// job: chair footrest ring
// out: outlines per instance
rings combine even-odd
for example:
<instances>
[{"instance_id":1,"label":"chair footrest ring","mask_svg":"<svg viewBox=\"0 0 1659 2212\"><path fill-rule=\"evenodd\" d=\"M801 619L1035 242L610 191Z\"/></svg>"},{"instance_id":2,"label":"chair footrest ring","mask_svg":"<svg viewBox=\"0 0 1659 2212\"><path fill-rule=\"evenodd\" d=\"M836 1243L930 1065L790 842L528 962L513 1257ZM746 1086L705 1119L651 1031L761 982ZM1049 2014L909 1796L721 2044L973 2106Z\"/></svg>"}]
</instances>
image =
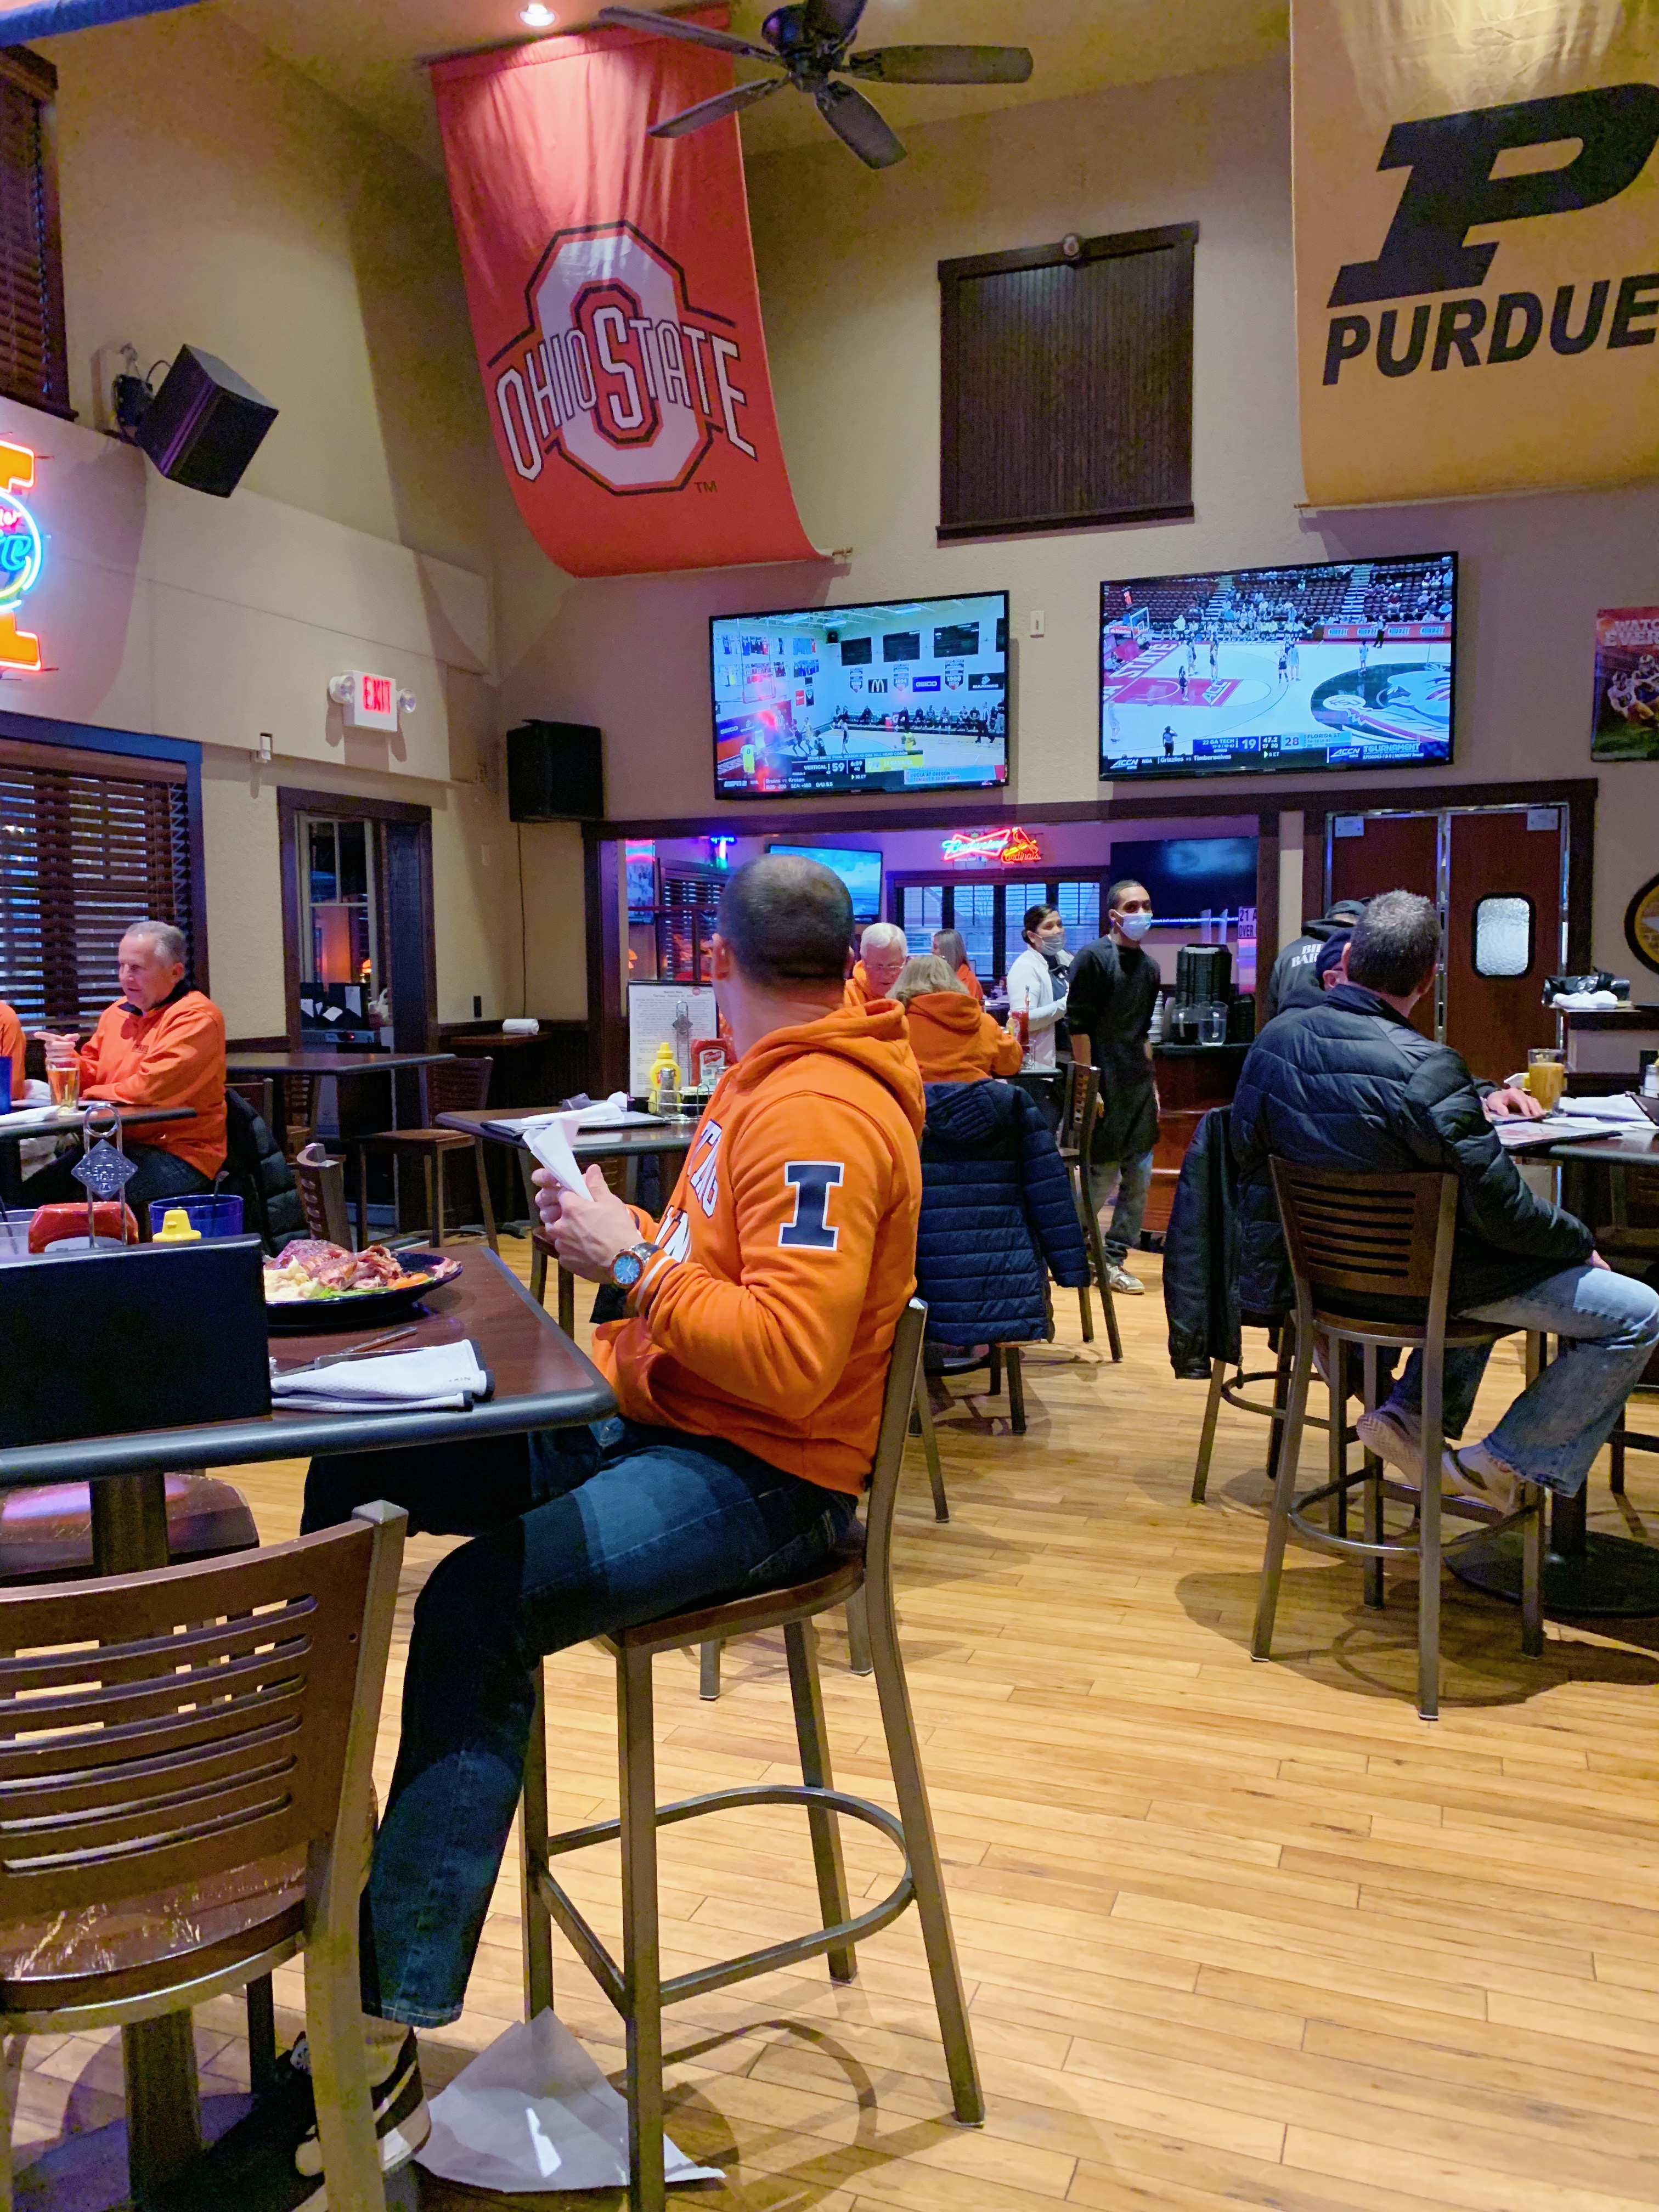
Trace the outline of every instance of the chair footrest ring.
<instances>
[{"instance_id":1,"label":"chair footrest ring","mask_svg":"<svg viewBox=\"0 0 1659 2212\"><path fill-rule=\"evenodd\" d=\"M660 1984L660 2001L665 2006L854 1944L890 1924L915 1900L915 1883L901 1821L884 1808L836 1788L782 1784L739 1786L656 1808L658 1827L739 1806L769 1803L823 1808L863 1820L884 1832L904 1856L900 1881L885 1899L851 1919L665 1979ZM536 1857L528 1869L532 1887L618 2012L626 2014L627 1997L623 1970L575 1905L554 1878L545 1860ZM621 1820L611 1819L547 1838L546 1860L620 1837Z\"/></svg>"}]
</instances>

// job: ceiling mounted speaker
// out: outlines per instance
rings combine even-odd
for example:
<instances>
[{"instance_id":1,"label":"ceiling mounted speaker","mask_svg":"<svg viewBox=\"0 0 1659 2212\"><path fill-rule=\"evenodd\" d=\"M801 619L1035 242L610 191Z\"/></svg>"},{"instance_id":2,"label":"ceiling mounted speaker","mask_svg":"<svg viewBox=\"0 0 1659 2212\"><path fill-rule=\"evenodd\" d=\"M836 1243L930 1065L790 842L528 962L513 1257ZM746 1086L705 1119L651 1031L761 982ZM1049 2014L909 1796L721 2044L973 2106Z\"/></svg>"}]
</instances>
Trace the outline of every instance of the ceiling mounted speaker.
<instances>
[{"instance_id":1,"label":"ceiling mounted speaker","mask_svg":"<svg viewBox=\"0 0 1659 2212\"><path fill-rule=\"evenodd\" d=\"M187 344L182 347L144 414L136 437L163 477L222 499L234 492L278 411L222 361Z\"/></svg>"}]
</instances>

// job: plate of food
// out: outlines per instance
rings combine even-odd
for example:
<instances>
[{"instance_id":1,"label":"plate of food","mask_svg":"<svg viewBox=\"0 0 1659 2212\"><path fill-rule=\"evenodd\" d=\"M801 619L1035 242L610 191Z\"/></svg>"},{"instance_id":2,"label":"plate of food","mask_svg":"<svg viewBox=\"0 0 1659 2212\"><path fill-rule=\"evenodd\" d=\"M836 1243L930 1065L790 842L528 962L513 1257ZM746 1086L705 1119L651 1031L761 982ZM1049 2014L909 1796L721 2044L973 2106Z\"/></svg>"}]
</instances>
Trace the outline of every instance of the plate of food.
<instances>
[{"instance_id":1,"label":"plate of food","mask_svg":"<svg viewBox=\"0 0 1659 2212\"><path fill-rule=\"evenodd\" d=\"M373 1245L356 1254L322 1239L292 1240L279 1255L263 1263L268 1327L274 1332L310 1334L331 1329L358 1327L410 1312L423 1295L460 1275L460 1261L431 1251L394 1252L382 1245Z\"/></svg>"}]
</instances>

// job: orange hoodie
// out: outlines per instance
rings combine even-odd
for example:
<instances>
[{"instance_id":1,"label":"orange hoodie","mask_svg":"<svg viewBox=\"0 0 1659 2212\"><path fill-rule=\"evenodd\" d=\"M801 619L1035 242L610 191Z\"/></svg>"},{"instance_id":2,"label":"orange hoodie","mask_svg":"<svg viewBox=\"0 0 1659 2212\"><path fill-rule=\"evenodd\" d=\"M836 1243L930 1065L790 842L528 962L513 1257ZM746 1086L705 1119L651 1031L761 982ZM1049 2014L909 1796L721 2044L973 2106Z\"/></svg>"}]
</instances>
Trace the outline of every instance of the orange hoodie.
<instances>
[{"instance_id":1,"label":"orange hoodie","mask_svg":"<svg viewBox=\"0 0 1659 2212\"><path fill-rule=\"evenodd\" d=\"M21 1024L14 1009L8 1004L0 1001L0 1056L9 1057L12 1064L11 1097L15 1104L21 1104L24 1095L26 1045Z\"/></svg>"},{"instance_id":2,"label":"orange hoodie","mask_svg":"<svg viewBox=\"0 0 1659 2212\"><path fill-rule=\"evenodd\" d=\"M709 1100L661 1224L640 1218L658 1253L629 1298L633 1317L595 1330L595 1358L629 1419L728 1440L775 1466L830 1489L858 1494L872 1465L896 1320L914 1290L924 1102L899 1007L883 1002L868 1012L842 1008L811 1024L772 1033L729 1070Z\"/></svg>"},{"instance_id":3,"label":"orange hoodie","mask_svg":"<svg viewBox=\"0 0 1659 2212\"><path fill-rule=\"evenodd\" d=\"M964 962L956 971L957 976L976 1004L982 1006L984 1000L983 988L972 966Z\"/></svg>"},{"instance_id":4,"label":"orange hoodie","mask_svg":"<svg viewBox=\"0 0 1659 2212\"><path fill-rule=\"evenodd\" d=\"M921 994L909 1000L908 1009L910 1042L924 1082L973 1082L990 1077L1005 1078L1018 1072L1024 1055L1018 1039L1007 1034L963 991Z\"/></svg>"},{"instance_id":5,"label":"orange hoodie","mask_svg":"<svg viewBox=\"0 0 1659 2212\"><path fill-rule=\"evenodd\" d=\"M856 963L846 983L842 1005L847 1011L860 1011L868 1004L874 1003L870 992L868 976L860 959Z\"/></svg>"},{"instance_id":6,"label":"orange hoodie","mask_svg":"<svg viewBox=\"0 0 1659 2212\"><path fill-rule=\"evenodd\" d=\"M224 1018L219 1009L201 993L191 988L144 1013L137 1012L124 1000L105 1009L90 1041L80 1052L82 1099L109 1098L133 1106L193 1108L193 1121L142 1125L131 1141L170 1152L211 1178L226 1160L226 1047Z\"/></svg>"}]
</instances>

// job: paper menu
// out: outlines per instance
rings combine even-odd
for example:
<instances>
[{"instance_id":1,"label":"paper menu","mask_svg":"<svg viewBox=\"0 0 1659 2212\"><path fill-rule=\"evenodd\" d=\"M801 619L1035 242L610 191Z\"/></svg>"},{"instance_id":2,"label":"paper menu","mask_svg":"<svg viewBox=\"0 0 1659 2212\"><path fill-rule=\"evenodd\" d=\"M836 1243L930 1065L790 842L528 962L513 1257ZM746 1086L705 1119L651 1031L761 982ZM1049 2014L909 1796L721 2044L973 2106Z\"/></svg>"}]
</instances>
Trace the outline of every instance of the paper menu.
<instances>
[{"instance_id":1,"label":"paper menu","mask_svg":"<svg viewBox=\"0 0 1659 2212\"><path fill-rule=\"evenodd\" d=\"M528 1120L518 1125L525 1144L540 1165L552 1174L561 1188L591 1204L592 1200L572 1149L572 1141L584 1118L583 1111L574 1110Z\"/></svg>"}]
</instances>

